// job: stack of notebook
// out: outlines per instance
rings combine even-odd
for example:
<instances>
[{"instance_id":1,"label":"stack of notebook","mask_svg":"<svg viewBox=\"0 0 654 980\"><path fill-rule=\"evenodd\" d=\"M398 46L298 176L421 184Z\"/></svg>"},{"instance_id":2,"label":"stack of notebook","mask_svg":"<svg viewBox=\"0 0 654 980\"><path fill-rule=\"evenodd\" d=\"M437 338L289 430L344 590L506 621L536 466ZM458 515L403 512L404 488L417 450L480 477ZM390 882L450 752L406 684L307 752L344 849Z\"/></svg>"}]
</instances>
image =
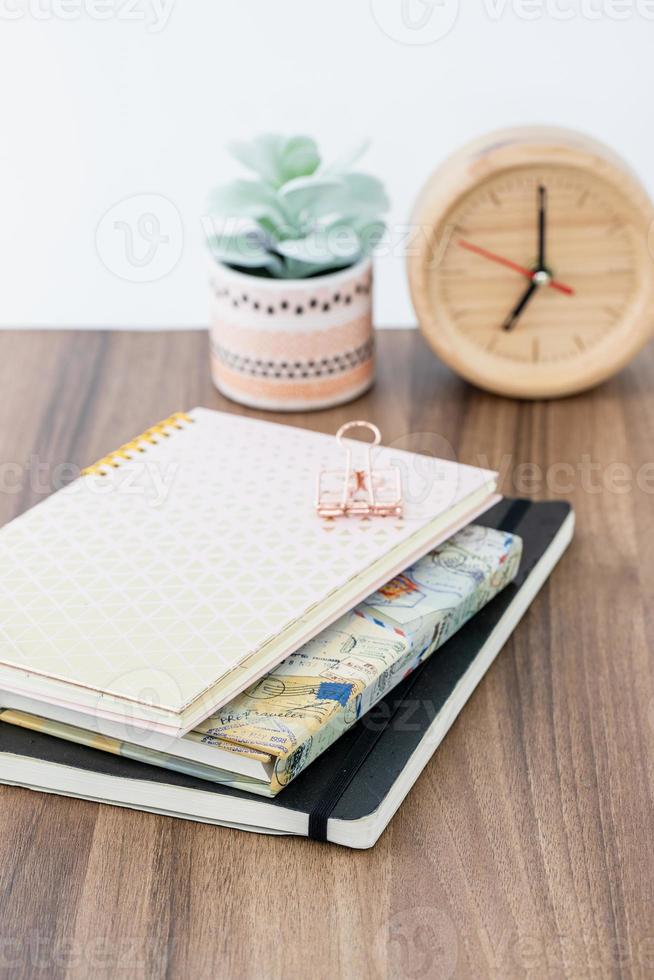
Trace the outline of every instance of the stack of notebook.
<instances>
[{"instance_id":1,"label":"stack of notebook","mask_svg":"<svg viewBox=\"0 0 654 980\"><path fill-rule=\"evenodd\" d=\"M570 540L573 518L566 505L498 501L494 472L378 447L374 465L399 472L403 498L402 515L326 518L315 511L316 472L342 469L341 449L331 436L199 409L171 417L85 470L80 478L0 530L0 722L0 781L253 830L301 834L361 847L373 844Z\"/></svg>"}]
</instances>

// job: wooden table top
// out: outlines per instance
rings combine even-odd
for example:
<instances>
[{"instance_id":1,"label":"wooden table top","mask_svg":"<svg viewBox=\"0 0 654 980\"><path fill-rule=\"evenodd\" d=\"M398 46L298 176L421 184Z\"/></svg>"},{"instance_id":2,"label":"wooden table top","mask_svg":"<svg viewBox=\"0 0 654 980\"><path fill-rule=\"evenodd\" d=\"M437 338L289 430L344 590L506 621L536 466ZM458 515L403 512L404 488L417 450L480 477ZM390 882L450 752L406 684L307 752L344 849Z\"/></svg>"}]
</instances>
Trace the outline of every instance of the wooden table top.
<instances>
[{"instance_id":1,"label":"wooden table top","mask_svg":"<svg viewBox=\"0 0 654 980\"><path fill-rule=\"evenodd\" d=\"M654 976L653 851L654 670L652 664L654 569L654 346L650 346L623 374L591 393L551 403L521 403L479 393L437 363L416 332L390 331L380 334L378 383L354 405L313 414L287 415L283 421L328 432L355 415L379 424L386 442L500 469L503 492L572 500L578 517L575 541L375 847L363 853L301 839L257 835L0 786L0 976L61 978L384 977L439 978L648 977ZM200 405L240 412L215 392L209 379L204 332L56 332L0 333L0 523L41 499L63 473L60 464L86 464L175 410Z\"/></svg>"}]
</instances>

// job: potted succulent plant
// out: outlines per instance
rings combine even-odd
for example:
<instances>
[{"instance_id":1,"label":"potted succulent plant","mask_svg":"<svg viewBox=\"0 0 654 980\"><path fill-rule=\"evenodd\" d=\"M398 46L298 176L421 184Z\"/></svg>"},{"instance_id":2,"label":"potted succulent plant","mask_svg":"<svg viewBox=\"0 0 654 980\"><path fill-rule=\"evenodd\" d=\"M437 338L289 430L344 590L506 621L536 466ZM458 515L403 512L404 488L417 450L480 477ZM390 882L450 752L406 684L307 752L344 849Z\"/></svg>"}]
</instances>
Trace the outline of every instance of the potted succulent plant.
<instances>
[{"instance_id":1,"label":"potted succulent plant","mask_svg":"<svg viewBox=\"0 0 654 980\"><path fill-rule=\"evenodd\" d=\"M257 177L236 180L214 191L205 225L212 257L211 361L213 382L226 396L253 407L280 410L314 410L347 401L363 393L373 381L372 286L371 252L385 230L381 215L389 208L385 190L378 178L350 169L358 154L331 165L323 164L313 138L270 134L231 147L234 156Z\"/></svg>"}]
</instances>

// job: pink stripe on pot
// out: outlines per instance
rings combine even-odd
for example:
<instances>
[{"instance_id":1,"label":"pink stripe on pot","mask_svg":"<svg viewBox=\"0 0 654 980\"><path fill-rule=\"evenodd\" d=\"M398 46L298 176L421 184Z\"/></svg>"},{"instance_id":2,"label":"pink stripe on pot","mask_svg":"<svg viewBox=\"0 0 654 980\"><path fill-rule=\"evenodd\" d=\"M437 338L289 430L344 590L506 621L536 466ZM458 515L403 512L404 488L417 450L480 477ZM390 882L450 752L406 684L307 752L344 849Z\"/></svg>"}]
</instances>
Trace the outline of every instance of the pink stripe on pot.
<instances>
[{"instance_id":1,"label":"pink stripe on pot","mask_svg":"<svg viewBox=\"0 0 654 980\"><path fill-rule=\"evenodd\" d=\"M306 359L333 355L334 350L346 351L355 349L367 341L371 335L371 317L369 313L358 317L349 322L328 328L320 328L298 333L284 329L274 331L268 330L247 329L228 321L222 321L220 329L220 342L222 346L236 352L275 358L299 357Z\"/></svg>"}]
</instances>

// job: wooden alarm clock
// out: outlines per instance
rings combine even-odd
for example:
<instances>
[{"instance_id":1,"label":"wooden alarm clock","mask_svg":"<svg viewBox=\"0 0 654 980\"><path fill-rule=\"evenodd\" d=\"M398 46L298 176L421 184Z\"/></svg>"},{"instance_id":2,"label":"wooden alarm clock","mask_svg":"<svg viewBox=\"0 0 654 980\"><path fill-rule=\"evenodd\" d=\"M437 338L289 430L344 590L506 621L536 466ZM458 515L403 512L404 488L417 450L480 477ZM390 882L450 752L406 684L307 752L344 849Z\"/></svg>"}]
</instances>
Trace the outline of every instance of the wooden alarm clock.
<instances>
[{"instance_id":1,"label":"wooden alarm clock","mask_svg":"<svg viewBox=\"0 0 654 980\"><path fill-rule=\"evenodd\" d=\"M570 131L541 127L496 132L462 149L432 175L418 200L412 220L414 238L407 263L412 298L421 329L438 356L469 381L498 394L528 398L554 397L590 388L622 368L653 334L654 310L654 208L641 184L616 155L592 138Z\"/></svg>"}]
</instances>

